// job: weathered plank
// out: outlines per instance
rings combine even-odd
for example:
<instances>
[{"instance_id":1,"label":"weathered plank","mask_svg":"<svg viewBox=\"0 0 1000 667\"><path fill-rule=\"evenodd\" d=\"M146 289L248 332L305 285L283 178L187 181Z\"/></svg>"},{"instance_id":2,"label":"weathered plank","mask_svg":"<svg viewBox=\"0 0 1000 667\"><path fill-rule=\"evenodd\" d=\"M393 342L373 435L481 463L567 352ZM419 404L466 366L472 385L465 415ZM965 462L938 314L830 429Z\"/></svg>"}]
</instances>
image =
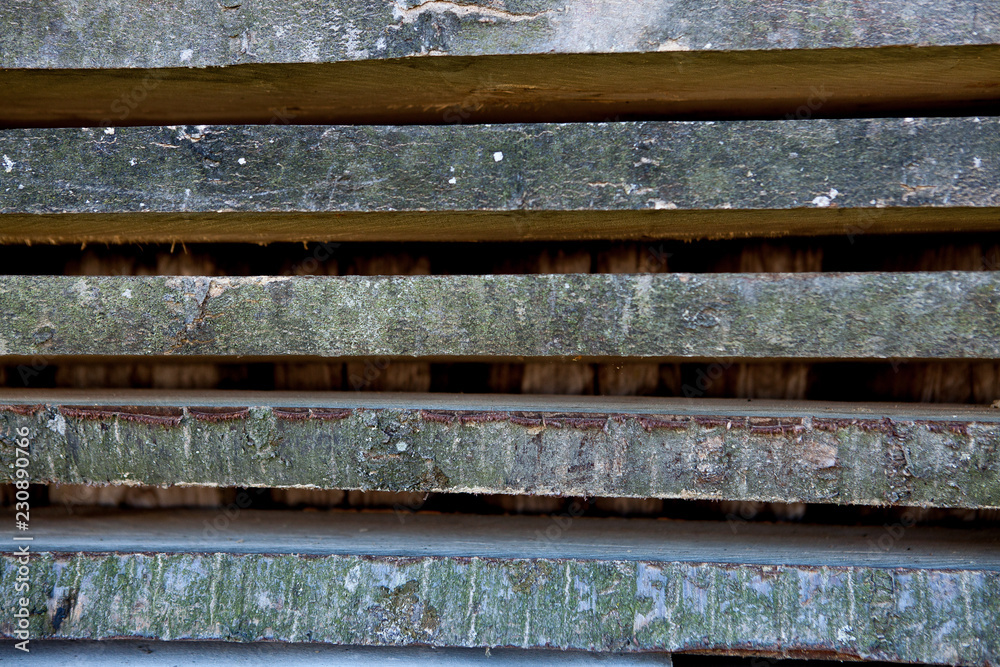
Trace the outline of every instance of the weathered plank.
<instances>
[{"instance_id":1,"label":"weathered plank","mask_svg":"<svg viewBox=\"0 0 1000 667\"><path fill-rule=\"evenodd\" d=\"M504 396L227 393L7 392L0 393L0 432L13 441L19 428L32 445L28 473L32 483L243 486L584 496L640 497L971 507L1000 507L1000 411L966 406L910 406L649 399ZM14 449L0 450L0 481L14 481Z\"/></svg>"},{"instance_id":2,"label":"weathered plank","mask_svg":"<svg viewBox=\"0 0 1000 667\"><path fill-rule=\"evenodd\" d=\"M554 0L460 3L441 1L286 3L276 0L224 5L204 0L165 7L119 2L33 0L0 8L0 47L0 76L0 85L8 93L0 106L0 122L15 126L85 124L257 123L490 122L521 120L595 120L673 114L749 117L857 113L925 112L986 113L997 105L1000 16L992 2L956 0L930 5L904 0L859 4L846 0L734 3L715 0L599 0L585 3Z\"/></svg>"},{"instance_id":3,"label":"weathered plank","mask_svg":"<svg viewBox=\"0 0 1000 667\"><path fill-rule=\"evenodd\" d=\"M85 638L120 637L303 641L380 645L499 646L629 651L728 650L971 665L995 664L1000 650L995 629L1000 621L1000 536L994 531L813 527L745 524L734 533L726 523L583 519L569 516L542 518L414 516L401 523L391 514L325 513L257 513L237 510L231 520L223 513L186 513L102 516L38 514L33 523L29 628L33 637ZM12 580L18 564L8 553L2 559L4 580ZM14 608L14 586L0 588L2 606ZM3 618L0 633L11 635L10 618ZM878 545L883 533L891 535L886 548Z\"/></svg>"},{"instance_id":4,"label":"weathered plank","mask_svg":"<svg viewBox=\"0 0 1000 667\"><path fill-rule=\"evenodd\" d=\"M665 3L659 0L601 0L584 4L553 0L506 0L501 3L462 3L406 0L374 4L360 0L326 3L259 0L251 4L227 6L207 0L157 7L117 0L26 0L0 8L0 68L73 68L214 67L244 63L312 63L438 55L542 54L555 53L623 53L665 50L773 50L935 45L997 44L1000 39L1000 10L988 0L949 0L932 6L912 0L889 0L862 5L846 0L791 0L768 4L740 4L708 0L687 0Z\"/></svg>"},{"instance_id":5,"label":"weathered plank","mask_svg":"<svg viewBox=\"0 0 1000 667\"><path fill-rule=\"evenodd\" d=\"M313 64L241 64L224 67L148 69L0 69L0 85L7 95L0 101L0 127L51 127L195 124L433 124L604 121L679 118L702 119L774 119L890 115L994 115L1000 106L996 89L1000 79L1000 47L992 45L748 51L700 50L618 54L570 54L420 57Z\"/></svg>"},{"instance_id":6,"label":"weathered plank","mask_svg":"<svg viewBox=\"0 0 1000 667\"><path fill-rule=\"evenodd\" d=\"M0 241L9 243L105 241L464 240L676 237L681 238L795 234L828 234L997 228L1000 199L1000 117L792 121L600 123L444 127L322 126L225 126L10 130L0 133Z\"/></svg>"},{"instance_id":7,"label":"weathered plank","mask_svg":"<svg viewBox=\"0 0 1000 667\"><path fill-rule=\"evenodd\" d=\"M612 274L344 277L315 276L214 278L150 276L71 277L67 276L0 276L0 353L11 356L148 355L251 357L352 357L369 356L451 358L755 358L864 359L911 358L1000 358L1000 272L940 272L932 273L790 274Z\"/></svg>"},{"instance_id":8,"label":"weathered plank","mask_svg":"<svg viewBox=\"0 0 1000 667\"><path fill-rule=\"evenodd\" d=\"M310 667L382 667L386 665L433 667L461 667L486 663L491 667L506 667L552 665L559 667L616 667L647 666L672 667L671 655L666 653L642 653L622 654L511 649L496 648L488 652L480 649L416 647L379 647L343 646L314 643L285 644L270 642L250 643L185 641L169 642L126 640L42 640L29 642L31 653L20 655L6 642L0 644L0 650L17 657L17 663L27 665L73 665L77 667L105 667L109 664L149 667L200 667L223 664L239 667L272 667L277 664Z\"/></svg>"},{"instance_id":9,"label":"weathered plank","mask_svg":"<svg viewBox=\"0 0 1000 667\"><path fill-rule=\"evenodd\" d=\"M0 121L12 124L167 124L181 122L430 122L495 121L529 117L574 120L670 114L772 115L858 112L944 108L974 114L997 102L1000 12L987 0L954 0L930 5L909 0L859 4L846 0L734 3L715 0L600 0L586 3L551 0L510 0L499 3L430 1L305 3L274 0L224 5L205 0L163 7L121 2L36 0L0 6L0 68L0 85L8 93L0 107Z\"/></svg>"}]
</instances>

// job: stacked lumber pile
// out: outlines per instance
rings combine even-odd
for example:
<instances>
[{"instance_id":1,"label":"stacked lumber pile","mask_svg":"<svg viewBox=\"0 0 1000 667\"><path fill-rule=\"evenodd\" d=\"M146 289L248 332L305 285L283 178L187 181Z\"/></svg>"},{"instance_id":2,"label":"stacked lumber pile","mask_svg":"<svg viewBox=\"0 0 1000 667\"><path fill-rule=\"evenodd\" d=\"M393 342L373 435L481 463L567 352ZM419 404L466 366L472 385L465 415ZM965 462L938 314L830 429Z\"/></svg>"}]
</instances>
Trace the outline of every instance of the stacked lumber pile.
<instances>
[{"instance_id":1,"label":"stacked lumber pile","mask_svg":"<svg viewBox=\"0 0 1000 667\"><path fill-rule=\"evenodd\" d=\"M1000 663L1000 70L1000 7L980 0L744 3L709 0L547 0L125 3L19 0L0 9L0 435L7 546L0 559L3 659L135 664L376 664L721 664L791 658L985 666Z\"/></svg>"}]
</instances>

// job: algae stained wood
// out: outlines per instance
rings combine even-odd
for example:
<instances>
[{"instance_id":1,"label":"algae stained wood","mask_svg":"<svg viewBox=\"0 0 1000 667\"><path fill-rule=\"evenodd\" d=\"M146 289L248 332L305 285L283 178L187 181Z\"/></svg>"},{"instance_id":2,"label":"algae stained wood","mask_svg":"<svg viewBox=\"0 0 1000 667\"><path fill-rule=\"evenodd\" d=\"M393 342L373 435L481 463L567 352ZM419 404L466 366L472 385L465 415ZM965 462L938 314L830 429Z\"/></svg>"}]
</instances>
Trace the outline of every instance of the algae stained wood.
<instances>
[{"instance_id":1,"label":"algae stained wood","mask_svg":"<svg viewBox=\"0 0 1000 667\"><path fill-rule=\"evenodd\" d=\"M998 223L1000 131L998 118L849 119L838 120L423 126L204 126L11 130L1 132L0 242L67 242L383 240L464 240L764 236L794 233L858 235L894 231L995 229Z\"/></svg>"},{"instance_id":2,"label":"algae stained wood","mask_svg":"<svg viewBox=\"0 0 1000 667\"><path fill-rule=\"evenodd\" d=\"M944 507L1000 507L1000 416L995 409L960 406L904 406L699 400L442 395L380 395L216 392L206 394L80 391L25 393L0 392L0 429L12 439L21 428L33 444L28 474L33 483L184 485L361 489L399 492L465 492L595 497L686 498L756 501L918 505ZM0 469L12 483L15 450L0 450Z\"/></svg>"},{"instance_id":3,"label":"algae stained wood","mask_svg":"<svg viewBox=\"0 0 1000 667\"><path fill-rule=\"evenodd\" d=\"M931 6L907 0L860 4L844 0L735 3L712 0L660 0L568 2L557 0L508 0L504 2L367 2L360 0L302 4L273 0L235 5L202 0L171 6L112 1L25 0L0 7L0 69L0 85L8 94L0 108L0 126L135 125L193 123L432 123L626 119L676 116L779 118L898 113L985 114L997 108L1000 18L995 4L984 0L952 0Z\"/></svg>"},{"instance_id":4,"label":"algae stained wood","mask_svg":"<svg viewBox=\"0 0 1000 667\"><path fill-rule=\"evenodd\" d=\"M994 4L980 0L949 0L932 6L905 0L891 0L865 6L843 0L793 0L777 4L740 4L708 0L684 0L679 2L602 0L584 4L553 0L507 0L502 3L419 2L412 0L383 3L347 0L325 3L289 3L278 0L261 0L250 5L221 5L209 0L157 7L123 1L84 0L80 2L29 0L0 8L0 68L67 68L216 67L246 63L313 63L410 57L430 54L460 56L567 53L641 53L661 50L784 51L799 49L874 48L896 46L951 46L996 44L1000 13Z\"/></svg>"},{"instance_id":5,"label":"algae stained wood","mask_svg":"<svg viewBox=\"0 0 1000 667\"><path fill-rule=\"evenodd\" d=\"M218 512L42 517L34 546L31 630L36 638L136 637L301 641L388 645L552 647L604 651L689 650L787 652L797 655L976 665L994 664L1000 649L996 635L1000 578L996 532L910 529L884 550L870 528L796 527L745 524L734 533L726 522L677 522L633 520L478 517L363 515L355 513L244 513L229 522L217 522ZM18 566L13 556L0 559L5 576ZM5 606L12 606L12 587L0 591ZM0 627L9 637L10 621L4 619Z\"/></svg>"},{"instance_id":6,"label":"algae stained wood","mask_svg":"<svg viewBox=\"0 0 1000 667\"><path fill-rule=\"evenodd\" d=\"M924 273L792 274L598 274L370 277L250 277L228 278L143 276L76 277L68 276L0 276L0 337L5 355L81 356L354 357L375 356L445 358L625 358L988 359L1000 357L1000 274L993 272L938 272Z\"/></svg>"}]
</instances>

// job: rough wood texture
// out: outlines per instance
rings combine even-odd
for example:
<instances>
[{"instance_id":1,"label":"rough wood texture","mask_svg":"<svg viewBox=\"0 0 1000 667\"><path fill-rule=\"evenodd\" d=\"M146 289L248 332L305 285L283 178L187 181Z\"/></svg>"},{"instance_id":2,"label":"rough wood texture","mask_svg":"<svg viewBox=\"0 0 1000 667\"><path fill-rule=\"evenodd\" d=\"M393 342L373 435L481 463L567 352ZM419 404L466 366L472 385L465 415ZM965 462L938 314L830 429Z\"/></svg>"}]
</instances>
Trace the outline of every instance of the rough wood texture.
<instances>
[{"instance_id":1,"label":"rough wood texture","mask_svg":"<svg viewBox=\"0 0 1000 667\"><path fill-rule=\"evenodd\" d=\"M699 119L796 118L908 115L994 115L1000 108L1000 46L975 46L749 51L678 51L632 54L565 54L411 58L341 62L329 64L247 64L199 69L0 69L0 86L7 94L0 102L0 127L55 127L194 124L433 124L594 121L681 118Z\"/></svg>"},{"instance_id":2,"label":"rough wood texture","mask_svg":"<svg viewBox=\"0 0 1000 667\"><path fill-rule=\"evenodd\" d=\"M325 513L243 513L229 519L223 514L180 512L111 517L39 515L33 550L30 626L33 637L87 638L120 637L310 641L379 645L510 646L629 651L646 650L771 651L794 655L976 665L996 664L1000 652L995 628L1000 624L1000 544L996 532L903 529L882 548L883 529L741 525L735 534L725 522L620 521L557 517L542 518L417 516L401 523L391 514ZM13 577L18 563L7 554L0 563L6 581ZM0 589L3 607L13 607L14 587ZM10 619L4 618L0 632L10 635Z\"/></svg>"},{"instance_id":3,"label":"rough wood texture","mask_svg":"<svg viewBox=\"0 0 1000 667\"><path fill-rule=\"evenodd\" d=\"M0 68L81 68L208 67L257 62L328 62L428 55L458 55L644 52L662 50L773 50L922 45L996 44L1000 38L1000 10L990 0L948 0L930 5L912 0L883 0L859 5L849 0L793 0L755 5L714 0L631 0L600 0L584 3L555 0L505 0L499 3L467 3L403 0L381 3L350 0L328 3L259 0L251 4L221 5L211 0L197 0L179 5L153 6L121 1L30 0L0 7Z\"/></svg>"},{"instance_id":4,"label":"rough wood texture","mask_svg":"<svg viewBox=\"0 0 1000 667\"><path fill-rule=\"evenodd\" d=\"M738 274L419 276L392 277L324 276L212 278L145 276L122 277L0 276L0 354L53 358L62 355L161 355L241 357L299 357L562 358L797 358L801 359L1000 358L1000 272L939 272L935 273L843 274Z\"/></svg>"},{"instance_id":5,"label":"rough wood texture","mask_svg":"<svg viewBox=\"0 0 1000 667\"><path fill-rule=\"evenodd\" d=\"M743 236L787 234L860 234L881 232L997 228L1000 173L1000 117L760 122L668 122L432 127L213 126L27 130L8 130L0 134L0 242L34 242L220 240L462 240Z\"/></svg>"},{"instance_id":6,"label":"rough wood texture","mask_svg":"<svg viewBox=\"0 0 1000 667\"><path fill-rule=\"evenodd\" d=\"M984 508L1000 506L1000 410L959 406L910 406L603 398L595 399L514 396L287 394L206 393L198 396L152 393L43 392L33 395L0 393L0 429L12 439L16 428L27 428L31 445L30 479L35 483L245 486L426 492L438 491L544 495L678 498ZM1 481L13 481L13 449L0 451Z\"/></svg>"}]
</instances>

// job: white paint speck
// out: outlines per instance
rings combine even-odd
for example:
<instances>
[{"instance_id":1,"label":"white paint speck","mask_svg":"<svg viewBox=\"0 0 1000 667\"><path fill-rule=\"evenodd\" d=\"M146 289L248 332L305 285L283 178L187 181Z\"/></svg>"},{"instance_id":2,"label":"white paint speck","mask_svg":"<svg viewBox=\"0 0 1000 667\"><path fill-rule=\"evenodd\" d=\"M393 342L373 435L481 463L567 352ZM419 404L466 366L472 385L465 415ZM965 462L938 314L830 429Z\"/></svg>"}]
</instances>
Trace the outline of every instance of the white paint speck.
<instances>
[{"instance_id":1,"label":"white paint speck","mask_svg":"<svg viewBox=\"0 0 1000 667\"><path fill-rule=\"evenodd\" d=\"M135 166L137 163L137 161L134 157L130 159L130 166Z\"/></svg>"},{"instance_id":2,"label":"white paint speck","mask_svg":"<svg viewBox=\"0 0 1000 667\"><path fill-rule=\"evenodd\" d=\"M831 190L825 195L821 195L814 198L811 203L818 207L824 208L825 207L829 207L833 199L836 199L840 194L838 190L832 187Z\"/></svg>"},{"instance_id":3,"label":"white paint speck","mask_svg":"<svg viewBox=\"0 0 1000 667\"><path fill-rule=\"evenodd\" d=\"M400 442L396 444L396 448L398 452L404 452L408 449L408 444L405 442L400 441L402 442Z\"/></svg>"},{"instance_id":4,"label":"white paint speck","mask_svg":"<svg viewBox=\"0 0 1000 667\"><path fill-rule=\"evenodd\" d=\"M493 158L495 162L499 162L503 160L504 156L502 152L498 151L493 153Z\"/></svg>"},{"instance_id":5,"label":"white paint speck","mask_svg":"<svg viewBox=\"0 0 1000 667\"><path fill-rule=\"evenodd\" d=\"M53 418L47 421L46 427L50 430L64 436L66 431L66 420L62 415L57 413Z\"/></svg>"},{"instance_id":6,"label":"white paint speck","mask_svg":"<svg viewBox=\"0 0 1000 667\"><path fill-rule=\"evenodd\" d=\"M973 159L973 163L974 167L978 169L981 168L982 164L982 160L978 157L974 157ZM11 170L8 167L7 171ZM6 156L4 156L5 160L6 162Z\"/></svg>"},{"instance_id":7,"label":"white paint speck","mask_svg":"<svg viewBox=\"0 0 1000 667\"><path fill-rule=\"evenodd\" d=\"M448 180L448 183L453 185L457 183L457 179L454 177L453 177Z\"/></svg>"},{"instance_id":8,"label":"white paint speck","mask_svg":"<svg viewBox=\"0 0 1000 667\"><path fill-rule=\"evenodd\" d=\"M711 49L712 45L712 43L706 43L704 47L704 49Z\"/></svg>"},{"instance_id":9,"label":"white paint speck","mask_svg":"<svg viewBox=\"0 0 1000 667\"><path fill-rule=\"evenodd\" d=\"M669 39L664 42L659 44L656 50L662 52L667 51L686 51L690 49L677 40Z\"/></svg>"},{"instance_id":10,"label":"white paint speck","mask_svg":"<svg viewBox=\"0 0 1000 667\"><path fill-rule=\"evenodd\" d=\"M193 55L193 49L183 49L180 54L180 62L186 62L190 61Z\"/></svg>"},{"instance_id":11,"label":"white paint speck","mask_svg":"<svg viewBox=\"0 0 1000 667\"><path fill-rule=\"evenodd\" d=\"M111 127L108 127L104 129L104 133L108 135L114 135L115 133L115 128Z\"/></svg>"},{"instance_id":12,"label":"white paint speck","mask_svg":"<svg viewBox=\"0 0 1000 667\"><path fill-rule=\"evenodd\" d=\"M908 118L904 118L904 122L907 123L912 123L914 122L914 118L910 117L906 117Z\"/></svg>"},{"instance_id":13,"label":"white paint speck","mask_svg":"<svg viewBox=\"0 0 1000 667\"><path fill-rule=\"evenodd\" d=\"M853 641L856 639L850 633L851 628L846 625L837 630L837 640L842 642Z\"/></svg>"},{"instance_id":14,"label":"white paint speck","mask_svg":"<svg viewBox=\"0 0 1000 667\"><path fill-rule=\"evenodd\" d=\"M132 298L132 294L130 289L127 289L122 292L122 296L126 298L130 299Z\"/></svg>"},{"instance_id":15,"label":"white paint speck","mask_svg":"<svg viewBox=\"0 0 1000 667\"><path fill-rule=\"evenodd\" d=\"M677 209L677 205L673 202L669 202L661 199L653 200L654 210L672 210Z\"/></svg>"},{"instance_id":16,"label":"white paint speck","mask_svg":"<svg viewBox=\"0 0 1000 667\"><path fill-rule=\"evenodd\" d=\"M242 157L238 159L238 163L241 165L245 165L246 163L246 159Z\"/></svg>"},{"instance_id":17,"label":"white paint speck","mask_svg":"<svg viewBox=\"0 0 1000 667\"><path fill-rule=\"evenodd\" d=\"M13 169L15 162L9 158L5 153L3 157L4 168L6 173L10 173Z\"/></svg>"}]
</instances>

